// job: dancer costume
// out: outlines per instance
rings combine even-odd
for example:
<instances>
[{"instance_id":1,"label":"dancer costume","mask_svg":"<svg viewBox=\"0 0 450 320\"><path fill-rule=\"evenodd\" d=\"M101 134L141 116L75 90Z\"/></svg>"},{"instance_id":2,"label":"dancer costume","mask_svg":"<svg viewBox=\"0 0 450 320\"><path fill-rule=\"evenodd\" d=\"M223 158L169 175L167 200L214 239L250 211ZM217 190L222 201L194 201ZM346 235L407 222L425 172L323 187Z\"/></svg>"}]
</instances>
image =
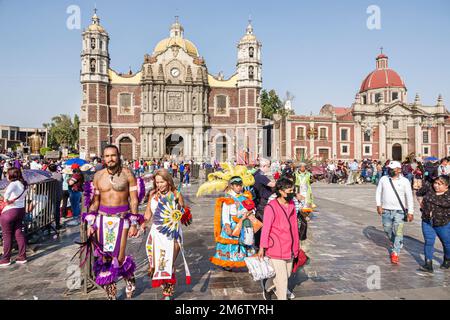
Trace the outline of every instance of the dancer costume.
<instances>
[{"instance_id":1,"label":"dancer costume","mask_svg":"<svg viewBox=\"0 0 450 320\"><path fill-rule=\"evenodd\" d=\"M82 216L82 221L85 222L96 231L98 230L99 236L96 242L94 240L94 255L95 259L93 269L95 277L95 283L106 288L109 298L114 298L115 294L108 291L116 289L110 289L110 285L115 285L119 278L123 277L127 283L126 290L128 296L135 290L134 275L136 265L131 255L126 255L123 264L119 265L118 259L121 248L121 243L122 233L124 229L128 229L133 225L138 226L144 222L144 216L141 214L134 214L130 212L129 205L114 207L108 207L100 205L97 212L85 212ZM92 182L86 182L84 186L85 204L86 208L90 207L95 194L99 194ZM131 187L130 191L137 191L139 203L143 200L145 193L145 187L144 182L141 178L137 178L137 187Z\"/></svg>"},{"instance_id":2,"label":"dancer costume","mask_svg":"<svg viewBox=\"0 0 450 320\"><path fill-rule=\"evenodd\" d=\"M226 268L239 268L246 267L245 258L255 254L254 247L240 244L240 236L230 236L225 231L225 224L229 224L234 231L246 210L243 205L244 200L252 199L251 192L247 190L242 194L237 194L231 190L226 193L225 197L219 197L216 201L214 217L214 235L216 243L216 250L215 255L209 259L214 264ZM237 176L241 178L245 188L251 187L254 183L254 178L251 172L245 166L238 166L234 167L230 164L226 163L221 163L221 167L224 171L218 171L208 175L208 181L201 185L197 193L197 196L211 193L215 191L222 191L226 189L229 181L232 177Z\"/></svg>"},{"instance_id":3,"label":"dancer costume","mask_svg":"<svg viewBox=\"0 0 450 320\"><path fill-rule=\"evenodd\" d=\"M174 271L174 246L175 242L179 244L180 249L183 259L186 277L186 284L190 284L191 280L190 272L185 257L181 224L188 225L192 222L192 217L189 207L182 207L178 201L180 194L176 191L163 196L154 195L150 200L151 211L153 212L153 222L146 243L146 250L151 272L148 274L152 279L152 287L164 286L163 295L167 298L173 296L176 279Z\"/></svg>"},{"instance_id":4,"label":"dancer costume","mask_svg":"<svg viewBox=\"0 0 450 320\"><path fill-rule=\"evenodd\" d=\"M216 207L214 217L214 232L216 244L216 251L214 256L209 259L214 264L222 267L231 268L241 268L246 266L244 259L255 254L255 250L251 247L239 243L240 236L229 236L225 231L225 224L229 224L232 230L234 230L242 218L245 211L247 211L244 207L242 202L252 197L248 194L236 194L234 191L230 190L225 197L218 198L216 201Z\"/></svg>"},{"instance_id":5,"label":"dancer costume","mask_svg":"<svg viewBox=\"0 0 450 320\"><path fill-rule=\"evenodd\" d=\"M294 173L295 177L295 184L298 189L298 192L304 197L306 201L306 205L311 207L314 208L316 207L313 201L313 198L311 186L311 178L312 176L310 172L307 171L303 172L297 171Z\"/></svg>"}]
</instances>

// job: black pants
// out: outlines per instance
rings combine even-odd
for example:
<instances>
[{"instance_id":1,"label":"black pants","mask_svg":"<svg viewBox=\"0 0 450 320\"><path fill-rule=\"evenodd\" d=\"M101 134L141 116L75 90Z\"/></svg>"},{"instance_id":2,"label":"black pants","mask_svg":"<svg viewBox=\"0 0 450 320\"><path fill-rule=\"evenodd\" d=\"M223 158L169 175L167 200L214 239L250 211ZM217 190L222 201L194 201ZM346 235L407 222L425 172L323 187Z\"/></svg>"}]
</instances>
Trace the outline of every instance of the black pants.
<instances>
[{"instance_id":1,"label":"black pants","mask_svg":"<svg viewBox=\"0 0 450 320\"><path fill-rule=\"evenodd\" d=\"M260 240L262 231L262 227L254 236L255 236L255 247L259 249L260 244ZM263 222L263 220L264 210L258 208L255 217L256 215L256 218L262 222Z\"/></svg>"},{"instance_id":2,"label":"black pants","mask_svg":"<svg viewBox=\"0 0 450 320\"><path fill-rule=\"evenodd\" d=\"M62 194L60 193L56 195L56 197L54 205L54 215L55 223L56 227L59 227L60 225L61 207L60 209Z\"/></svg>"},{"instance_id":3,"label":"black pants","mask_svg":"<svg viewBox=\"0 0 450 320\"><path fill-rule=\"evenodd\" d=\"M67 204L69 197L69 191L67 190L63 190L62 199L63 203L62 204L62 216L65 218L67 215Z\"/></svg>"}]
</instances>

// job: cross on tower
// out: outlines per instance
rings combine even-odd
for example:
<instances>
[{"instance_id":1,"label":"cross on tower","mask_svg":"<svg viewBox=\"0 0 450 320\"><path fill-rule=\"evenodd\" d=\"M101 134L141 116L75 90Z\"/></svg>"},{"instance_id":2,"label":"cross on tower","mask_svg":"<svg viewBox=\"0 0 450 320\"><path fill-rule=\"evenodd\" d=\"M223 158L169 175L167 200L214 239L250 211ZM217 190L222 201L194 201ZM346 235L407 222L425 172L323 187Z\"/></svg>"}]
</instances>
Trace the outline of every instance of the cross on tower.
<instances>
[{"instance_id":1,"label":"cross on tower","mask_svg":"<svg viewBox=\"0 0 450 320\"><path fill-rule=\"evenodd\" d=\"M381 54L383 54L383 47L380 47Z\"/></svg>"}]
</instances>

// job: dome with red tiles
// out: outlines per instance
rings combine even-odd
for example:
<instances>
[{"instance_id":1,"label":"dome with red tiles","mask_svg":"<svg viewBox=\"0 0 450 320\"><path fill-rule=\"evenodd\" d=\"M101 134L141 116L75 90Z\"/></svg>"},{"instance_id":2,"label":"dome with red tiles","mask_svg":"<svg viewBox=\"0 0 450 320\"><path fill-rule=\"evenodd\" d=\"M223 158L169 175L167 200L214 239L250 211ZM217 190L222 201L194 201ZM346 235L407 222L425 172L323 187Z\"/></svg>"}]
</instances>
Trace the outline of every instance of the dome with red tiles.
<instances>
[{"instance_id":1,"label":"dome with red tiles","mask_svg":"<svg viewBox=\"0 0 450 320\"><path fill-rule=\"evenodd\" d=\"M404 82L397 72L393 70L388 68L388 57L383 54L379 54L376 59L376 65L377 69L370 73L364 80L361 85L360 92L364 92L368 90L375 89L393 87L404 88L406 89Z\"/></svg>"}]
</instances>

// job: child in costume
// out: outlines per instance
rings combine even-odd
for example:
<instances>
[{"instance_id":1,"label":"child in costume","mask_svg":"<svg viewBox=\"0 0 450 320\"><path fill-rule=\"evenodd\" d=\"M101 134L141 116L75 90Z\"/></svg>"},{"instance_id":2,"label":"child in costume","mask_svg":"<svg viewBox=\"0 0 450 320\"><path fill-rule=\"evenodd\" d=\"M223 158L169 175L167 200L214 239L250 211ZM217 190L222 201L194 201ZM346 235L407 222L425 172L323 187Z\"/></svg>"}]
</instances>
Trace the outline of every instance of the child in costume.
<instances>
[{"instance_id":1,"label":"child in costume","mask_svg":"<svg viewBox=\"0 0 450 320\"><path fill-rule=\"evenodd\" d=\"M253 256L256 252L253 246L254 224L258 222L254 215L254 205L250 191L243 192L243 186L249 187L254 184L254 179L252 173L248 172L246 167L240 166L233 167L225 163L221 163L223 171L211 173L208 177L208 182L204 183L199 189L197 196L214 191L225 191L225 196L217 199L216 201L214 217L214 235L216 243L216 250L214 256L209 259L212 263L229 271L235 268L242 268L246 266L244 259L249 256Z\"/></svg>"}]
</instances>

